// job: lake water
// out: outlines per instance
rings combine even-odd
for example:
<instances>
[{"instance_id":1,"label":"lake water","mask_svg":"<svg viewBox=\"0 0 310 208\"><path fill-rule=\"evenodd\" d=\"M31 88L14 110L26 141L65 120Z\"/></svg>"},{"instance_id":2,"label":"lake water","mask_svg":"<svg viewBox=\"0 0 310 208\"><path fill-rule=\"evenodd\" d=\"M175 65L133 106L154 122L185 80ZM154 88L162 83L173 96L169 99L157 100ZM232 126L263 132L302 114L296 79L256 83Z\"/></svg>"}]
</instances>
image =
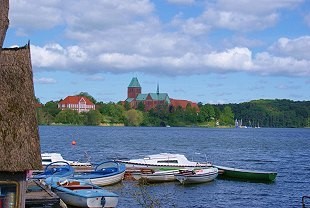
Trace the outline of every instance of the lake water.
<instances>
[{"instance_id":1,"label":"lake water","mask_svg":"<svg viewBox=\"0 0 310 208\"><path fill-rule=\"evenodd\" d=\"M42 152L60 152L67 160L85 160L85 153L96 163L115 158L124 158L131 159L164 152L185 154L189 159L197 161L205 161L206 159L216 165L278 172L275 183L258 183L216 179L215 181L209 183L186 186L181 185L177 182L148 185L138 188L136 181L127 181L105 188L120 195L118 207L139 207L139 200L143 200L142 193L159 203L158 207L261 207L265 208L272 207L301 207L301 200L303 195L310 195L310 129L267 129L263 128L255 129L223 129L201 128L182 128L124 127L94 127L76 126L72 127L56 126L43 126L39 128ZM77 145L71 145L72 140L76 141ZM310 205L309 199L306 204Z\"/></svg>"}]
</instances>

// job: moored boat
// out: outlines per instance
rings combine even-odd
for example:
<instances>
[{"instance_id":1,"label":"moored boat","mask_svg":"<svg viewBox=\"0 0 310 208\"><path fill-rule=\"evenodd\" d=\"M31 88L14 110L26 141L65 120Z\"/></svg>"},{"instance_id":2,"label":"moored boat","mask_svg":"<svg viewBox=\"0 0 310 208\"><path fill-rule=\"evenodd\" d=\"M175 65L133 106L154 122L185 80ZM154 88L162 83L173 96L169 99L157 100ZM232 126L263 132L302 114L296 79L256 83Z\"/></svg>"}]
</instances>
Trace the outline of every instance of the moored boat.
<instances>
[{"instance_id":1,"label":"moored boat","mask_svg":"<svg viewBox=\"0 0 310 208\"><path fill-rule=\"evenodd\" d=\"M186 184L203 183L213 181L218 175L218 169L216 168L210 167L212 168L208 168L189 170L184 170L186 171L180 170L178 174L175 174L176 179L182 184Z\"/></svg>"},{"instance_id":2,"label":"moored boat","mask_svg":"<svg viewBox=\"0 0 310 208\"><path fill-rule=\"evenodd\" d=\"M42 160L42 165L45 166L50 164L51 163L60 161L64 161L70 164L70 166L75 167L90 167L93 165L89 162L81 162L77 161L65 160L60 153L43 153L41 154Z\"/></svg>"},{"instance_id":3,"label":"moored boat","mask_svg":"<svg viewBox=\"0 0 310 208\"><path fill-rule=\"evenodd\" d=\"M119 182L123 180L126 168L124 164L112 161L107 161L97 165L93 171L87 171L83 172L79 171L80 172L75 172L71 178L80 180L84 180L88 181L93 184L100 186L105 186L114 184Z\"/></svg>"},{"instance_id":4,"label":"moored boat","mask_svg":"<svg viewBox=\"0 0 310 208\"><path fill-rule=\"evenodd\" d=\"M74 170L67 162L63 161L59 161L57 162L53 162L46 166L43 172L32 176L33 179L45 179L52 176L65 177L67 177L74 174Z\"/></svg>"},{"instance_id":5,"label":"moored boat","mask_svg":"<svg viewBox=\"0 0 310 208\"><path fill-rule=\"evenodd\" d=\"M86 207L95 208L108 207L112 208L117 206L118 202L118 195L114 193L108 191L98 186L92 184L86 183L88 182L72 179L64 179L57 177L50 177L45 180L45 183L51 187L52 191L56 193L63 201L67 205L78 207Z\"/></svg>"},{"instance_id":6,"label":"moored boat","mask_svg":"<svg viewBox=\"0 0 310 208\"><path fill-rule=\"evenodd\" d=\"M179 173L179 169L171 170L165 170L155 171L151 169L142 169L141 171L132 173L132 177L136 180L141 180L152 183L161 182L166 182L175 181L176 179L175 174L178 173Z\"/></svg>"},{"instance_id":7,"label":"moored boat","mask_svg":"<svg viewBox=\"0 0 310 208\"><path fill-rule=\"evenodd\" d=\"M125 164L127 169L130 170L145 168L147 168L157 170L164 167L165 168L177 169L188 168L195 168L212 167L211 163L205 162L207 163L202 163L198 162L190 161L183 155L182 154L160 153L161 154L157 154L149 155L141 159L121 160L117 160L115 161L123 163Z\"/></svg>"},{"instance_id":8,"label":"moored boat","mask_svg":"<svg viewBox=\"0 0 310 208\"><path fill-rule=\"evenodd\" d=\"M255 170L251 170L234 168L227 167L221 166L213 166L217 168L218 168L221 173L220 176L220 178L234 179L250 181L265 182L272 182L276 179L277 173L278 172L259 171Z\"/></svg>"}]
</instances>

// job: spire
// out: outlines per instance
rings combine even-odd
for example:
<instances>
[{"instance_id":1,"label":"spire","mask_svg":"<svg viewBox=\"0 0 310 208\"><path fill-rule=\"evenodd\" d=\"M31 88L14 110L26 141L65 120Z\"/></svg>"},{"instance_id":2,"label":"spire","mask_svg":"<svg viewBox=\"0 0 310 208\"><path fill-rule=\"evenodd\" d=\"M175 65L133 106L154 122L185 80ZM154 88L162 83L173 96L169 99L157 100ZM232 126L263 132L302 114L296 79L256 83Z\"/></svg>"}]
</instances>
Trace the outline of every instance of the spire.
<instances>
[{"instance_id":1,"label":"spire","mask_svg":"<svg viewBox=\"0 0 310 208\"><path fill-rule=\"evenodd\" d=\"M159 83L157 83L157 94L159 94Z\"/></svg>"}]
</instances>

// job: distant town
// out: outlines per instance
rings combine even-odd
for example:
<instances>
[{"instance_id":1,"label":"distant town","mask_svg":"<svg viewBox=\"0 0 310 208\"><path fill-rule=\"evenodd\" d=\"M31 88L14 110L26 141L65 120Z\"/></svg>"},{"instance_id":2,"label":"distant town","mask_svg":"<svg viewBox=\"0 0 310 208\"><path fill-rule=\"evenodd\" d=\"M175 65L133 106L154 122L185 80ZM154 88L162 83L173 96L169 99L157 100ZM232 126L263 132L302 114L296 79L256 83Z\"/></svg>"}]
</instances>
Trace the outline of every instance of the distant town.
<instances>
[{"instance_id":1,"label":"distant town","mask_svg":"<svg viewBox=\"0 0 310 208\"><path fill-rule=\"evenodd\" d=\"M209 104L197 103L187 100L173 99L167 93L161 92L157 84L157 92L142 93L142 88L137 77L133 77L130 82L127 89L127 98L117 103L110 102L106 103L99 101L86 92L82 92L76 95L69 95L61 101L50 101L45 104L41 104L39 100L37 106L37 117L40 125L92 125L115 126L180 126L203 127L251 128L271 127L276 128L284 128L282 127L297 128L310 127L310 101L273 100L258 100L237 104Z\"/></svg>"}]
</instances>

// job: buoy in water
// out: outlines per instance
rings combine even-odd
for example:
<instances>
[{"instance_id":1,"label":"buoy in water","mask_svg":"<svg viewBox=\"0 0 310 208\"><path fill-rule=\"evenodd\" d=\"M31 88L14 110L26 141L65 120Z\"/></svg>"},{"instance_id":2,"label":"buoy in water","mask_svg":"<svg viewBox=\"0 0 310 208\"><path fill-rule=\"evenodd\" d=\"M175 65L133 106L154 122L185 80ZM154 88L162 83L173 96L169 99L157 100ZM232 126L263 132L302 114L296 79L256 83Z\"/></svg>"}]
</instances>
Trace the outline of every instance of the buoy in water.
<instances>
[{"instance_id":1,"label":"buoy in water","mask_svg":"<svg viewBox=\"0 0 310 208\"><path fill-rule=\"evenodd\" d=\"M76 141L74 139L71 143L72 145L76 145Z\"/></svg>"}]
</instances>

